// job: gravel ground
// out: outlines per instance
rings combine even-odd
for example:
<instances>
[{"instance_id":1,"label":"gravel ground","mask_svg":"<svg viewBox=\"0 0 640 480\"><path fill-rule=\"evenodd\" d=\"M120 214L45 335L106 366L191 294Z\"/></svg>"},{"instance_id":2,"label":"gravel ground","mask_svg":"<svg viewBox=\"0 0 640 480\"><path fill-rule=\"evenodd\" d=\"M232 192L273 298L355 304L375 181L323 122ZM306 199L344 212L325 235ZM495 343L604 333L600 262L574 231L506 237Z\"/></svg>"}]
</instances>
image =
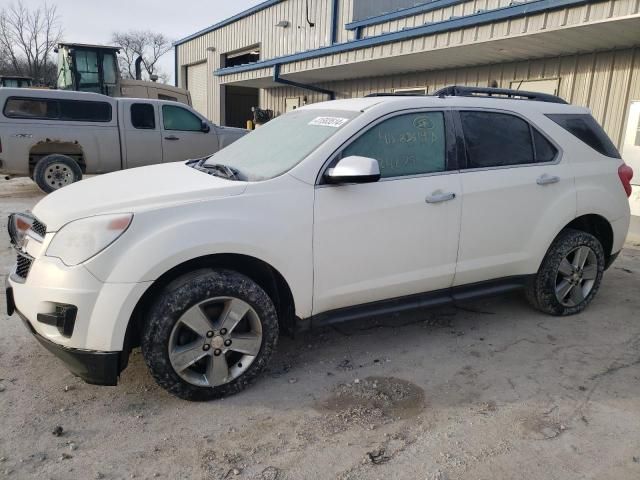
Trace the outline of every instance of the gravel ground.
<instances>
[{"instance_id":1,"label":"gravel ground","mask_svg":"<svg viewBox=\"0 0 640 480\"><path fill-rule=\"evenodd\" d=\"M414 318L353 323L282 340L267 374L250 389L232 398L199 405L172 398L152 382L139 352L135 351L118 387L97 387L84 384L67 372L64 366L32 339L17 317L0 316L0 478L77 479L165 478L170 479L471 479L640 479L640 244L630 244L607 274L596 301L582 315L559 319L535 313L518 294L424 312ZM6 234L6 213L31 207L42 196L28 179L0 182L0 272L6 272L14 260Z\"/></svg>"}]
</instances>

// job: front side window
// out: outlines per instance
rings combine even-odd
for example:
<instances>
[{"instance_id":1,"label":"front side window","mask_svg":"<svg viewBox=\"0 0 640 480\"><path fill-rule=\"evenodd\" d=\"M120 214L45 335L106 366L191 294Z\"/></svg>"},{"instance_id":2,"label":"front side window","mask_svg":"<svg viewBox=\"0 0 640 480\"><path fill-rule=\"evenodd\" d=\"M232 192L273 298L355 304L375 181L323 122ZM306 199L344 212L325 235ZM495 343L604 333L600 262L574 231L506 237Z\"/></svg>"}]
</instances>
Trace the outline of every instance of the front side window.
<instances>
[{"instance_id":1,"label":"front side window","mask_svg":"<svg viewBox=\"0 0 640 480\"><path fill-rule=\"evenodd\" d=\"M131 122L133 127L137 129L155 129L155 113L153 105L144 103L131 104Z\"/></svg>"},{"instance_id":2,"label":"front side window","mask_svg":"<svg viewBox=\"0 0 640 480\"><path fill-rule=\"evenodd\" d=\"M184 108L170 105L164 105L162 108L164 129L167 130L190 131L202 131L202 120L198 117Z\"/></svg>"},{"instance_id":3,"label":"front side window","mask_svg":"<svg viewBox=\"0 0 640 480\"><path fill-rule=\"evenodd\" d=\"M446 171L446 149L444 116L443 112L422 112L395 116L383 121L360 136L343 151L342 157L359 156L373 158L379 161L381 177L386 178L425 174Z\"/></svg>"}]
</instances>

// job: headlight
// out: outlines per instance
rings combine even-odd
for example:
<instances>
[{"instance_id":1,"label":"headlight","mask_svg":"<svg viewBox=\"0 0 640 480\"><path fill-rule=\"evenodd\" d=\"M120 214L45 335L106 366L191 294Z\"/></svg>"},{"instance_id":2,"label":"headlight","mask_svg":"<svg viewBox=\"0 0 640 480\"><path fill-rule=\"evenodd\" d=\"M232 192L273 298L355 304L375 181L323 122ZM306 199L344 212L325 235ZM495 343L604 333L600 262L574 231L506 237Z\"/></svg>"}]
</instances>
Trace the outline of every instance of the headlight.
<instances>
[{"instance_id":1,"label":"headlight","mask_svg":"<svg viewBox=\"0 0 640 480\"><path fill-rule=\"evenodd\" d=\"M75 266L88 260L106 248L121 236L127 229L131 223L134 214L116 214L112 215L102 215L85 218L68 223L55 234L46 252L46 256L59 258L68 266Z\"/></svg>"},{"instance_id":2,"label":"headlight","mask_svg":"<svg viewBox=\"0 0 640 480\"><path fill-rule=\"evenodd\" d=\"M23 245L26 234L33 224L35 219L30 215L22 213L14 213L9 216L8 229L11 244L16 248L20 249Z\"/></svg>"}]
</instances>

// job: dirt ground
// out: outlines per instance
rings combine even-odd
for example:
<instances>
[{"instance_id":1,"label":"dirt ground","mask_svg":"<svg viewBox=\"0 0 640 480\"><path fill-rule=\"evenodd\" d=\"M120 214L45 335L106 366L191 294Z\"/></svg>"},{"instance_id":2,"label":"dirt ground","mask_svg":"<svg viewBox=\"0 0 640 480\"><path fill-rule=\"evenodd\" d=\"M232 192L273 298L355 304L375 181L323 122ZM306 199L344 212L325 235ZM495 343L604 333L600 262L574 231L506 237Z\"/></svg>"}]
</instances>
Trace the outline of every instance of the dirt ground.
<instances>
[{"instance_id":1,"label":"dirt ground","mask_svg":"<svg viewBox=\"0 0 640 480\"><path fill-rule=\"evenodd\" d=\"M534 312L518 294L429 311L414 318L363 322L310 332L295 339L282 338L269 370L253 387L232 398L203 404L189 403L170 396L154 384L139 353L135 351L118 387L86 386L32 338L17 317L0 316L0 478L76 479L369 479L468 480L521 479L640 479L640 244L629 244L605 278L596 301L581 315L559 319ZM33 184L26 180L0 181L0 271L5 274L14 260L6 233L6 213L29 208L41 197ZM59 437L52 433L57 426L63 427ZM4 311L4 290L0 299Z\"/></svg>"}]
</instances>

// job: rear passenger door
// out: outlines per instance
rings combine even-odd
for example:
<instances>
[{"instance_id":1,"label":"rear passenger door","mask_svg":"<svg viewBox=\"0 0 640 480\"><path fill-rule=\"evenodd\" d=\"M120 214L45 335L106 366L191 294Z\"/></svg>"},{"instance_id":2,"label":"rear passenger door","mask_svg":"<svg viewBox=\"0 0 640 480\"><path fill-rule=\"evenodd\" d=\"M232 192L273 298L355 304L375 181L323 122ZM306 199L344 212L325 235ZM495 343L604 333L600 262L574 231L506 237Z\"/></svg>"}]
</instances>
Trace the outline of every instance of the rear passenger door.
<instances>
[{"instance_id":1,"label":"rear passenger door","mask_svg":"<svg viewBox=\"0 0 640 480\"><path fill-rule=\"evenodd\" d=\"M199 158L213 154L218 150L218 138L214 128L210 127L209 131L203 131L203 119L188 109L177 105L163 104L161 109L162 117L162 138L163 162L173 162Z\"/></svg>"},{"instance_id":2,"label":"rear passenger door","mask_svg":"<svg viewBox=\"0 0 640 480\"><path fill-rule=\"evenodd\" d=\"M161 132L159 127L157 105L150 102L138 101L136 102L127 102L123 107L124 117L121 123L124 127L124 145L123 152L126 168L132 168L147 165L162 163L162 149Z\"/></svg>"},{"instance_id":3,"label":"rear passenger door","mask_svg":"<svg viewBox=\"0 0 640 480\"><path fill-rule=\"evenodd\" d=\"M554 235L576 216L576 196L572 172L566 162L562 162L562 150L529 121L512 113L488 110L460 110L457 119L458 133L465 145L462 158L461 179L463 195L460 245L454 285L458 286L493 279L535 273Z\"/></svg>"}]
</instances>

